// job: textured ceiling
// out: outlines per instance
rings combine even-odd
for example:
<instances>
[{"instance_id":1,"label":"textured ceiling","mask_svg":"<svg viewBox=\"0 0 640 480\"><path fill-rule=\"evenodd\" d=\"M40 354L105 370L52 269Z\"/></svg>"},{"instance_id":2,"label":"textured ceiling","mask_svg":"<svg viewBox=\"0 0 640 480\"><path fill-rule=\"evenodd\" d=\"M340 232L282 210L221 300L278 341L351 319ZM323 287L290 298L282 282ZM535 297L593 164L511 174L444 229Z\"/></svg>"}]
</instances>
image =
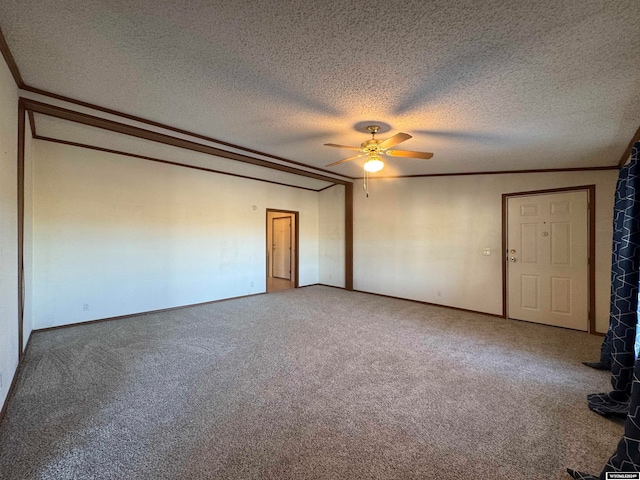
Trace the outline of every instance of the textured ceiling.
<instances>
[{"instance_id":1,"label":"textured ceiling","mask_svg":"<svg viewBox=\"0 0 640 480\"><path fill-rule=\"evenodd\" d=\"M0 25L23 78L29 86L103 106L318 167L349 156L350 152L321 146L327 142L357 145L369 137L355 128L372 120L388 126L381 139L401 131L415 136L401 148L435 152L431 161L390 158L383 174L418 174L616 165L640 123L640 9L637 0L484 0L431 1L411 0L381 2L332 0L213 1L87 0L79 1L1 0ZM334 167L335 172L359 177L362 163L353 162Z\"/></svg>"}]
</instances>

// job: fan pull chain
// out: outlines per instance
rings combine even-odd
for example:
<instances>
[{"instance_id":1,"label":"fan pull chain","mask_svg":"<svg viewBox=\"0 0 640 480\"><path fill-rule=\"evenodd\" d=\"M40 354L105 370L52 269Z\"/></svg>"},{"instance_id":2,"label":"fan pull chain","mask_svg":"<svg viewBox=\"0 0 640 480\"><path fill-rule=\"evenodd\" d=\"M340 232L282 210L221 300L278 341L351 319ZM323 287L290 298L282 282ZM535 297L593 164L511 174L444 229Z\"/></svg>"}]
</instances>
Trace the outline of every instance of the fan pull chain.
<instances>
[{"instance_id":1,"label":"fan pull chain","mask_svg":"<svg viewBox=\"0 0 640 480\"><path fill-rule=\"evenodd\" d=\"M365 168L364 170L364 175L363 188L365 191L367 199L369 197L368 186L368 172Z\"/></svg>"}]
</instances>

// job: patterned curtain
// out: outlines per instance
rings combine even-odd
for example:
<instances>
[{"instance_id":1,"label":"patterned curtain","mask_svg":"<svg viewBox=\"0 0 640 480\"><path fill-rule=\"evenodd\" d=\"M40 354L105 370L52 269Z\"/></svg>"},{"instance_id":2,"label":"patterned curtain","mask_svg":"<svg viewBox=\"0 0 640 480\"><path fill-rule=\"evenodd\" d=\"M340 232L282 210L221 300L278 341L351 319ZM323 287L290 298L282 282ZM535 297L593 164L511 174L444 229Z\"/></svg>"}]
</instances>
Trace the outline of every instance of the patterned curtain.
<instances>
[{"instance_id":1,"label":"patterned curtain","mask_svg":"<svg viewBox=\"0 0 640 480\"><path fill-rule=\"evenodd\" d=\"M572 478L583 480L605 480L606 476L606 472L636 472L640 471L640 361L636 361L633 377L629 413L626 420L624 434L617 447L616 451L608 461L605 466L599 477L592 475L569 469L566 470Z\"/></svg>"},{"instance_id":2,"label":"patterned curtain","mask_svg":"<svg viewBox=\"0 0 640 480\"><path fill-rule=\"evenodd\" d=\"M601 351L600 360L597 362L583 362L583 364L592 368L600 370L611 370L611 361L612 339L612 335L611 324L605 336L605 337L601 346Z\"/></svg>"},{"instance_id":3,"label":"patterned curtain","mask_svg":"<svg viewBox=\"0 0 640 480\"><path fill-rule=\"evenodd\" d=\"M568 469L567 473L575 479L592 480L604 480L607 472L638 472L640 468L640 361L636 360L635 350L636 330L638 323L638 289L640 278L640 192L636 198L636 185L640 186L638 161L640 161L640 141L633 146L631 160L620 172L617 187L614 211L614 232L612 262L612 280L610 322L609 329L602 345L600 362L588 365L597 368L605 368L610 364L612 391L608 393L593 394L588 396L588 404L590 409L602 415L626 415L625 431L616 451L606 464L599 477Z\"/></svg>"},{"instance_id":4,"label":"patterned curtain","mask_svg":"<svg viewBox=\"0 0 640 480\"><path fill-rule=\"evenodd\" d=\"M634 145L630 162L621 169L617 185L614 213L614 233L612 249L612 275L610 321L609 330L603 344L601 353L605 361L610 358L612 391L608 393L596 393L588 396L588 404L590 409L602 415L626 415L628 411L635 357L635 349L636 327L638 323L638 289L640 278L640 193L636 196L636 187L640 187L639 168L640 142Z\"/></svg>"}]
</instances>

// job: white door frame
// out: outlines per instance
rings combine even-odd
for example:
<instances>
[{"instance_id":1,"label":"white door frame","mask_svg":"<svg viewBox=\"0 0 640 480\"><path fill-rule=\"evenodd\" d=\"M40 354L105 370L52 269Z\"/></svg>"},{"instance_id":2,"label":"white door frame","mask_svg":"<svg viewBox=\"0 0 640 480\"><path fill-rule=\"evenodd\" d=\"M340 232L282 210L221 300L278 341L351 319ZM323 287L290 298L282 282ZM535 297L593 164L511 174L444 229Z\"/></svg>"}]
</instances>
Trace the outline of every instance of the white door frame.
<instances>
[{"instance_id":1,"label":"white door frame","mask_svg":"<svg viewBox=\"0 0 640 480\"><path fill-rule=\"evenodd\" d=\"M502 262L503 318L508 318L508 309L507 256L508 252L507 239L507 217L507 200L511 197L570 192L579 190L586 191L588 196L588 287L589 294L588 307L589 311L588 324L588 333L592 334L596 334L595 323L595 235L596 230L595 225L595 206L596 196L595 185L582 185L584 186L566 187L562 188L510 193L502 194Z\"/></svg>"}]
</instances>

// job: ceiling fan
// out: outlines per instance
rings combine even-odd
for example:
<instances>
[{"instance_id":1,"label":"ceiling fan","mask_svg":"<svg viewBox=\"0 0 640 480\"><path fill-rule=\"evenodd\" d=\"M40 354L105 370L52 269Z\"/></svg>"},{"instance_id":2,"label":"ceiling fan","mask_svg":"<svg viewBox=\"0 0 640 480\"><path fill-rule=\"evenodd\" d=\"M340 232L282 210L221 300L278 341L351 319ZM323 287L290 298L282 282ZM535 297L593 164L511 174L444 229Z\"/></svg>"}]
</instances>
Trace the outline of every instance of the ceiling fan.
<instances>
[{"instance_id":1,"label":"ceiling fan","mask_svg":"<svg viewBox=\"0 0 640 480\"><path fill-rule=\"evenodd\" d=\"M398 157L404 157L420 159L429 159L433 157L433 153L400 150L392 150L391 148L411 138L411 135L404 133L399 133L385 140L377 140L375 136L380 127L376 125L366 127L372 135L372 138L363 142L360 147L354 147L328 143L323 145L327 146L358 151L363 153L326 165L328 167L334 166L339 164L357 159L366 155L368 158L364 165L365 172L376 172L385 167L381 157L382 155Z\"/></svg>"}]
</instances>

